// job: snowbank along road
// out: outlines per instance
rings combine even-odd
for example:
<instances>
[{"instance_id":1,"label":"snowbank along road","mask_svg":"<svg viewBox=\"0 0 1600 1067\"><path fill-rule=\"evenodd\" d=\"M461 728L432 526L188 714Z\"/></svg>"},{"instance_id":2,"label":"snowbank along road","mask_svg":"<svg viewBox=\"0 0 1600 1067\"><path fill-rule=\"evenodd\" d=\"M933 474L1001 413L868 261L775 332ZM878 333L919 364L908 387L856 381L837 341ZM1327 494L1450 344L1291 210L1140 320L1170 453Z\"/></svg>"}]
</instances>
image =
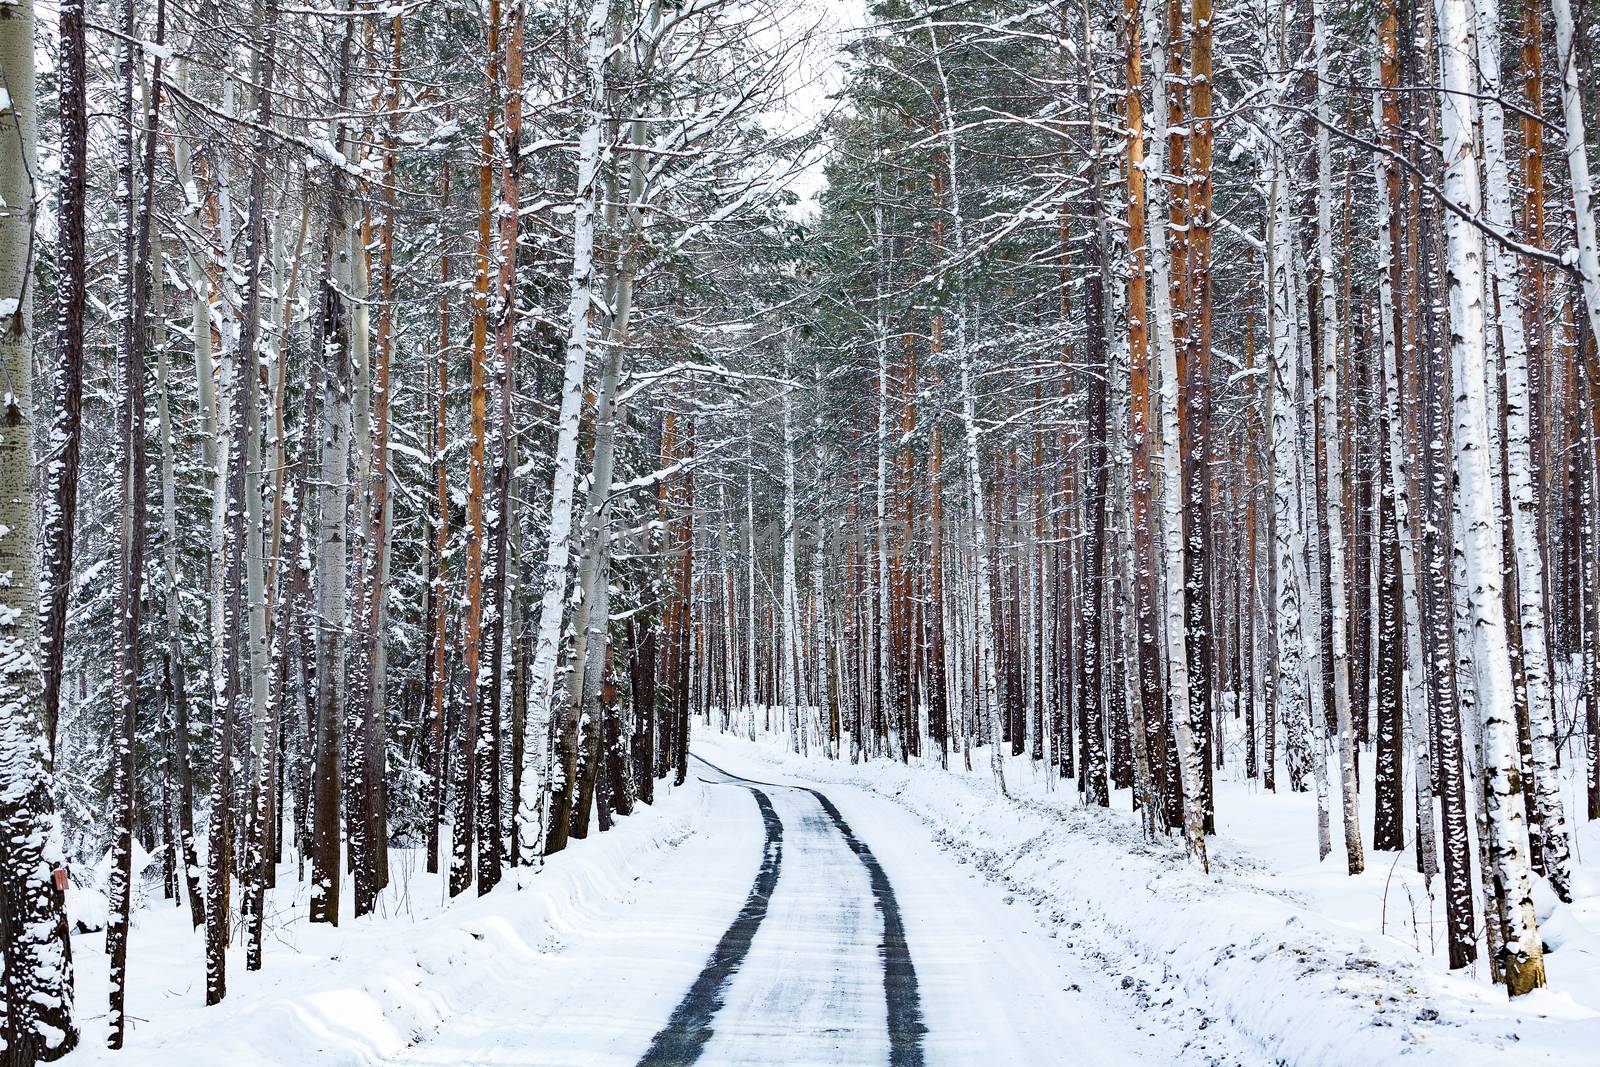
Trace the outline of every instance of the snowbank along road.
<instances>
[{"instance_id":1,"label":"snowbank along road","mask_svg":"<svg viewBox=\"0 0 1600 1067\"><path fill-rule=\"evenodd\" d=\"M712 800L695 833L661 859L628 897L597 914L575 916L559 947L499 976L491 991L391 1062L441 1065L728 1065L930 1065L1153 1064L1260 1063L1216 1021L1174 1026L1179 1013L1145 1009L1094 960L1041 928L1030 911L935 845L924 825L889 801L843 785L818 790L758 764L743 767L719 750L716 765L697 758L693 768Z\"/></svg>"}]
</instances>

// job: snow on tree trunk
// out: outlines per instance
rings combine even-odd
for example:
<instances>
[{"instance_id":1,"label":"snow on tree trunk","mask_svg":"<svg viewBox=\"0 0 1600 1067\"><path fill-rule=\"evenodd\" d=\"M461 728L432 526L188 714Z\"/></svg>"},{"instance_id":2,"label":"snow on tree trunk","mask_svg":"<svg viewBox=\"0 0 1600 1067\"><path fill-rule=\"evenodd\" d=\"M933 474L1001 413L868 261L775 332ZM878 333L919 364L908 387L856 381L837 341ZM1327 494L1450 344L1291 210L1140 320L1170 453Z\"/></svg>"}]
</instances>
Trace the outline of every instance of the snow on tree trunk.
<instances>
[{"instance_id":1,"label":"snow on tree trunk","mask_svg":"<svg viewBox=\"0 0 1600 1067\"><path fill-rule=\"evenodd\" d=\"M1545 980L1542 949L1533 906L1526 817L1523 809L1509 646L1502 588L1502 562L1490 468L1486 384L1484 251L1481 233L1453 211L1446 220L1448 282L1454 386L1455 459L1476 666L1478 711L1481 719L1489 854L1504 914L1505 938L1500 948L1502 978L1513 996L1541 987ZM1440 0L1441 111L1444 137L1444 197L1473 216L1480 210L1479 170L1474 143L1474 101L1477 91L1475 34L1469 0Z\"/></svg>"},{"instance_id":2,"label":"snow on tree trunk","mask_svg":"<svg viewBox=\"0 0 1600 1067\"><path fill-rule=\"evenodd\" d=\"M891 283L890 242L887 237L885 213L881 203L875 206L874 226L879 252L875 345L877 364L877 447L874 503L873 604L873 651L876 667L874 717L869 744L871 755L883 755L886 733L892 722L894 676L890 669L890 606L888 506L889 404L888 312L886 299Z\"/></svg>"},{"instance_id":3,"label":"snow on tree trunk","mask_svg":"<svg viewBox=\"0 0 1600 1067\"><path fill-rule=\"evenodd\" d=\"M181 576L178 564L177 481L174 443L172 438L170 354L167 344L158 336L156 378L160 473L161 512L167 679L172 699L172 756L177 783L177 842L193 926L197 929L204 923L204 906L193 820L193 779L190 761L190 719L185 677L181 623ZM157 308L165 307L160 241L152 242L152 298ZM158 328L165 334L164 319L158 318Z\"/></svg>"},{"instance_id":4,"label":"snow on tree trunk","mask_svg":"<svg viewBox=\"0 0 1600 1067\"><path fill-rule=\"evenodd\" d=\"M266 174L270 161L273 83L276 65L275 0L267 0L263 30L267 42L254 81L258 84L256 121L258 127L251 157L246 258L246 288L240 346L246 370L237 392L243 431L244 561L247 616L247 651L250 679L251 738L249 752L252 777L247 795L243 899L247 968L260 969L267 869L272 860L267 849L273 788L271 749L277 745L277 734L269 715L267 598L261 506L261 384L259 342L262 336L261 277L266 237Z\"/></svg>"},{"instance_id":5,"label":"snow on tree trunk","mask_svg":"<svg viewBox=\"0 0 1600 1067\"><path fill-rule=\"evenodd\" d=\"M753 460L748 451L752 442L747 435L747 461L745 467L745 550L746 554L747 610L745 619L746 635L746 672L744 700L749 718L749 740L755 740L755 707L757 700L757 682L756 563ZM859 724L852 731L851 746L852 762L857 762L861 740Z\"/></svg>"},{"instance_id":6,"label":"snow on tree trunk","mask_svg":"<svg viewBox=\"0 0 1600 1067\"><path fill-rule=\"evenodd\" d=\"M800 746L796 668L799 655L796 611L795 490L795 462L791 424L792 391L787 383L783 388L782 408L783 471L782 585L781 594L781 673L786 745L789 752L798 752ZM788 372L786 346L785 377Z\"/></svg>"},{"instance_id":7,"label":"snow on tree trunk","mask_svg":"<svg viewBox=\"0 0 1600 1067\"><path fill-rule=\"evenodd\" d=\"M1498 304L1495 315L1504 377L1506 434L1506 477L1509 489L1523 673L1531 736L1534 800L1529 829L1545 872L1559 897L1570 901L1570 847L1560 791L1560 772L1556 755L1554 703L1544 612L1545 568L1533 474L1534 453L1527 345L1524 330L1522 295L1525 289L1521 258L1502 242L1492 242L1487 251ZM1484 207L1489 225L1502 232L1512 231L1511 180L1505 146L1505 120L1499 58L1499 0L1476 0L1477 67L1484 99L1480 111L1483 164Z\"/></svg>"},{"instance_id":8,"label":"snow on tree trunk","mask_svg":"<svg viewBox=\"0 0 1600 1067\"><path fill-rule=\"evenodd\" d=\"M606 122L606 63L609 2L593 0L587 19L586 75L582 99L583 123L578 142L577 184L573 212L573 254L570 278L564 374L560 392L546 557L543 569L539 624L534 649L527 716L531 724L550 721L559 640L564 614L571 535L579 425L589 350L595 287L594 251L600 170L605 153L602 143ZM526 857L564 847L567 828L553 820L545 828L545 840L539 841L539 815L532 794L523 801L518 828ZM570 777L550 787L571 788ZM530 745L529 761L543 755ZM569 760L562 752L562 774Z\"/></svg>"},{"instance_id":9,"label":"snow on tree trunk","mask_svg":"<svg viewBox=\"0 0 1600 1067\"><path fill-rule=\"evenodd\" d=\"M113 712L111 808L118 820L108 892L107 948L110 982L108 1047L121 1049L126 1027L127 950L131 922L136 774L135 750L139 696L139 645L146 537L146 460L144 420L147 300L156 140L152 131L143 142L142 163L137 161L133 129L135 65L143 62L142 47L126 41L121 51L122 117L126 125L119 138L121 168L118 178L119 232L119 282L123 301L116 360L120 380L115 386L118 428L113 440L113 465L118 481L119 498L114 528L118 549L117 638L112 693ZM156 4L154 83L158 88L140 122L149 131L157 129L161 61L159 51L165 36L165 4ZM123 30L128 39L135 36L135 11L131 2L124 5Z\"/></svg>"},{"instance_id":10,"label":"snow on tree trunk","mask_svg":"<svg viewBox=\"0 0 1600 1067\"><path fill-rule=\"evenodd\" d=\"M57 335L60 361L54 376L55 417L50 436L51 447L60 451L45 473L49 488L43 502L45 615L41 644L43 668L43 720L50 756L53 762L65 649L67 612L73 566L79 468L87 286L85 243L85 204L88 194L85 12L83 0L65 0L60 5L59 95L60 151L58 281Z\"/></svg>"},{"instance_id":11,"label":"snow on tree trunk","mask_svg":"<svg viewBox=\"0 0 1600 1067\"><path fill-rule=\"evenodd\" d=\"M426 872L439 872L439 840L446 791L443 777L448 663L447 654L450 614L448 595L448 551L450 527L450 507L446 453L448 446L448 414L451 262L448 243L440 248L441 287L438 344L434 356L433 420L430 439L435 510L432 517L431 569L428 578L433 609L431 640L431 683L427 722ZM450 171L447 164L442 177L441 204L447 213L450 205Z\"/></svg>"},{"instance_id":12,"label":"snow on tree trunk","mask_svg":"<svg viewBox=\"0 0 1600 1067\"><path fill-rule=\"evenodd\" d=\"M974 625L979 676L979 715L987 714L991 769L1002 795L1006 793L1001 747L1001 728L995 650L994 616L991 600L991 566L984 506L985 485L981 473L976 405L972 381L972 362L965 292L958 278L953 286L958 296L954 316L955 358L959 368L967 486L970 506L972 567L974 572ZM958 137L949 82L939 50L939 44L930 19L925 25L939 88L941 139L948 178L948 206L953 258L959 263L966 255L965 223L960 198Z\"/></svg>"},{"instance_id":13,"label":"snow on tree trunk","mask_svg":"<svg viewBox=\"0 0 1600 1067\"><path fill-rule=\"evenodd\" d=\"M1322 487L1318 479L1316 382L1318 358L1312 343L1310 291L1300 244L1291 242L1289 266L1295 316L1295 335L1300 352L1298 388L1295 397L1299 413L1300 495L1299 506L1306 547L1304 554L1296 559L1308 623L1302 626L1303 653L1308 669L1308 690L1313 757L1311 764L1317 809L1319 854L1324 859L1332 850L1328 770L1332 754L1326 703L1328 673L1322 627L1326 619L1323 602L1323 576L1328 572L1320 521ZM1295 234L1292 224L1285 220L1284 233Z\"/></svg>"},{"instance_id":14,"label":"snow on tree trunk","mask_svg":"<svg viewBox=\"0 0 1600 1067\"><path fill-rule=\"evenodd\" d=\"M32 261L38 203L33 38L32 0L0 5L0 69L5 70L6 101L0 104L0 368L9 384L0 411L0 568L12 578L0 586L0 948L4 951L3 1029L7 1057L13 1064L60 1057L79 1040L73 1012L73 969L62 893L56 889L52 873L66 863L59 821L54 810L41 703L37 516L33 443L35 411L32 392Z\"/></svg>"},{"instance_id":15,"label":"snow on tree trunk","mask_svg":"<svg viewBox=\"0 0 1600 1067\"><path fill-rule=\"evenodd\" d=\"M1573 220L1577 249L1577 264L1591 336L1600 337L1600 240L1597 236L1592 199L1593 195L1587 153L1583 99L1574 44L1576 30L1571 0L1551 0L1557 56L1556 63L1561 79L1561 102L1565 134L1564 147L1574 208ZM1591 391L1597 383L1590 383Z\"/></svg>"},{"instance_id":16,"label":"snow on tree trunk","mask_svg":"<svg viewBox=\"0 0 1600 1067\"><path fill-rule=\"evenodd\" d=\"M1103 590L1107 551L1106 534L1111 503L1108 498L1108 380L1113 368L1107 341L1107 285L1110 275L1103 255L1108 241L1099 163L1091 160L1090 195L1094 227L1089 239L1085 295L1086 355L1089 362L1086 439L1088 445L1086 507L1087 535L1083 548L1080 594L1086 607L1077 678L1087 742L1081 781L1087 801L1102 807L1110 806L1104 727L1102 674L1107 646L1103 644L1103 604L1109 609L1113 593ZM1091 113L1091 138L1098 133ZM1114 708L1118 689L1112 686Z\"/></svg>"},{"instance_id":17,"label":"snow on tree trunk","mask_svg":"<svg viewBox=\"0 0 1600 1067\"><path fill-rule=\"evenodd\" d=\"M327 214L330 224L324 239L323 272L312 357L320 385L318 527L315 558L316 616L315 655L317 687L312 735L314 743L311 921L338 925L341 869L340 806L343 785L341 713L345 697L345 608L348 562L345 536L348 512L351 379L348 326L342 294L347 291L349 243L345 230L347 192L344 171L335 168L331 177ZM354 20L350 20L342 35L337 66L341 107L347 102ZM350 144L340 121L330 120L330 142L343 150Z\"/></svg>"},{"instance_id":18,"label":"snow on tree trunk","mask_svg":"<svg viewBox=\"0 0 1600 1067\"><path fill-rule=\"evenodd\" d=\"M1167 235L1168 220L1165 165L1166 143L1169 133L1166 91L1160 80L1167 68L1164 14L1158 0L1143 0L1144 28L1150 51L1150 67L1158 79L1152 94L1152 123L1145 168L1149 191L1149 239L1152 297L1152 324L1156 334L1160 381L1161 474L1157 482L1162 506L1161 551L1164 573L1163 605L1165 610L1168 708L1175 729L1185 837L1190 856L1204 869L1208 869L1201 790L1204 756L1195 734L1190 708L1184 591L1185 557L1184 521L1179 434L1177 356Z\"/></svg>"},{"instance_id":19,"label":"snow on tree trunk","mask_svg":"<svg viewBox=\"0 0 1600 1067\"><path fill-rule=\"evenodd\" d=\"M1365 869L1360 831L1356 750L1351 710L1347 610L1344 491L1337 333L1333 326L1337 321L1332 224L1332 160L1330 148L1331 105L1328 97L1329 63L1326 16L1328 0L1315 0L1313 30L1317 77L1317 213L1316 240L1322 328L1320 332L1323 419L1321 428L1327 487L1328 571L1330 596L1333 688L1347 869L1352 876Z\"/></svg>"},{"instance_id":20,"label":"snow on tree trunk","mask_svg":"<svg viewBox=\"0 0 1600 1067\"><path fill-rule=\"evenodd\" d=\"M207 897L206 955L208 1005L219 1002L225 994L225 951L231 935L231 882L233 863L233 837L231 819L234 730L234 695L230 688L230 664L236 689L237 664L230 651L229 569L234 556L230 507L234 411L241 372L237 347L237 322L229 319L238 302L232 286L233 270L219 271L218 302L222 314L216 383L206 421L207 436L212 441L209 610L210 632L210 680L213 715L211 761L214 769L210 801L213 814L208 827L206 887ZM215 173L218 247L230 251L234 246L231 179L226 156L219 157ZM223 112L231 116L234 111L234 78L223 78Z\"/></svg>"},{"instance_id":21,"label":"snow on tree trunk","mask_svg":"<svg viewBox=\"0 0 1600 1067\"><path fill-rule=\"evenodd\" d=\"M817 703L820 715L826 717L828 727L825 732L825 753L830 758L838 758L837 731L831 727L836 720L835 706L831 694L830 659L834 646L833 636L829 631L831 618L825 593L826 567L825 523L821 516L827 515L827 507L823 502L814 535L811 570L813 594L814 648L817 664ZM813 389L815 408L813 426L815 436L814 454L817 470L819 497L823 490L821 483L826 471L825 438L822 410L822 373L819 361L813 365ZM939 684L934 679L929 684Z\"/></svg>"}]
</instances>

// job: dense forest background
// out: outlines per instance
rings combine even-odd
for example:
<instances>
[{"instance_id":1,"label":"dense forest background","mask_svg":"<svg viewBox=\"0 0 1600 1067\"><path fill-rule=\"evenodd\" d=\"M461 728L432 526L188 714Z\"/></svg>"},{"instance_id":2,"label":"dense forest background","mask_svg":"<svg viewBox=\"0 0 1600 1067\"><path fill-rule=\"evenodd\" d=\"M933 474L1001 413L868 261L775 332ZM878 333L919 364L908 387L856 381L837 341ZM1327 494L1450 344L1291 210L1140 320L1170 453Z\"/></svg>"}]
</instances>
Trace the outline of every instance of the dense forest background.
<instances>
[{"instance_id":1,"label":"dense forest background","mask_svg":"<svg viewBox=\"0 0 1600 1067\"><path fill-rule=\"evenodd\" d=\"M104 868L114 1043L120 1042L130 908L168 897L205 928L207 1000L225 997L230 939L259 967L267 889L286 875L310 879L313 921L361 918L383 898L393 850L420 850L451 893L477 892L651 803L658 781L683 781L694 729L785 730L794 749L860 760L988 761L1004 788L1002 752L1027 756L1097 806L1130 797L1150 834L1177 834L1203 867L1220 774L1316 795L1318 847L1359 873L1373 852L1400 853L1443 887L1452 967L1478 959L1515 995L1544 984L1533 885L1571 899L1571 824L1600 816L1600 268L1587 159L1594 29L1562 0L883 1L849 17L777 0L504 0L291 5L274 0L0 0L0 346L7 392L1 487L0 771L8 1056L55 1058L76 1040L62 886Z\"/></svg>"}]
</instances>

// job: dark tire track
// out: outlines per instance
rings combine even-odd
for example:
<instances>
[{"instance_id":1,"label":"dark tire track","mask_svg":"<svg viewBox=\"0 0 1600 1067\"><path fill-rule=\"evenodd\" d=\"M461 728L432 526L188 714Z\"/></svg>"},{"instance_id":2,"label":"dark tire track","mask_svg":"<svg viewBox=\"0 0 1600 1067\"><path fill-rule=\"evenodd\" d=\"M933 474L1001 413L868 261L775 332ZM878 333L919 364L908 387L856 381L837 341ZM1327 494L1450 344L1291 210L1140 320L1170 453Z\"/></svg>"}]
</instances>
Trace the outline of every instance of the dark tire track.
<instances>
[{"instance_id":1,"label":"dark tire track","mask_svg":"<svg viewBox=\"0 0 1600 1067\"><path fill-rule=\"evenodd\" d=\"M750 950L751 943L767 910L768 901L776 886L781 862L782 823L766 794L756 787L787 788L811 794L867 872L884 933L878 947L882 968L890 1050L889 1067L923 1067L923 1040L926 1032L916 971L907 945L903 918L890 881L871 849L857 838L835 805L819 790L743 778L725 770L697 755L695 759L751 791L760 807L767 832L766 854L747 902L714 951L707 964L653 1043L638 1067L680 1067L697 1062L715 1031L712 1022L722 1006L726 987Z\"/></svg>"},{"instance_id":2,"label":"dark tire track","mask_svg":"<svg viewBox=\"0 0 1600 1067\"><path fill-rule=\"evenodd\" d=\"M890 1067L923 1067L923 1038L927 1030L922 1016L917 976L906 942L903 919L889 879L871 850L856 837L834 804L822 793L814 789L804 789L816 799L867 871L878 911L883 923L883 938L878 948L882 965L890 1044Z\"/></svg>"},{"instance_id":3,"label":"dark tire track","mask_svg":"<svg viewBox=\"0 0 1600 1067\"><path fill-rule=\"evenodd\" d=\"M749 953L753 939L767 913L769 901L777 885L781 865L783 825L766 793L746 785L758 804L766 830L763 861L744 906L717 945L707 963L640 1061L640 1067L682 1067L697 1062L714 1033L712 1021L722 1006L726 987Z\"/></svg>"}]
</instances>

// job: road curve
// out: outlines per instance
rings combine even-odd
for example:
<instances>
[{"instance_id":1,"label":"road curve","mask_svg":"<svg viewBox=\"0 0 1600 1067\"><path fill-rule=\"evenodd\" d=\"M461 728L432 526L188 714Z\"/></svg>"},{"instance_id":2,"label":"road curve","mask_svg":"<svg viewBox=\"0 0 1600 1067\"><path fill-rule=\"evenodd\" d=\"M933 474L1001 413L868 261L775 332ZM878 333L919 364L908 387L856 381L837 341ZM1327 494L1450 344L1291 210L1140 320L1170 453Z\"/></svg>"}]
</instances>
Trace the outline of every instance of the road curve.
<instances>
[{"instance_id":1,"label":"road curve","mask_svg":"<svg viewBox=\"0 0 1600 1067\"><path fill-rule=\"evenodd\" d=\"M656 1034L649 1049L640 1062L641 1067L664 1067L697 1062L713 1034L712 1021L723 1006L726 987L748 955L756 933L767 914L769 901L776 887L781 867L783 825L766 793L752 786L750 790L760 809L766 833L762 863L743 908L718 943L706 965L674 1011L667 1025Z\"/></svg>"},{"instance_id":2,"label":"road curve","mask_svg":"<svg viewBox=\"0 0 1600 1067\"><path fill-rule=\"evenodd\" d=\"M860 1063L886 1058L891 1067L923 1067L924 1026L916 972L895 892L880 863L825 794L817 790L742 778L696 755L705 782L748 790L760 809L766 833L763 858L747 900L640 1063L640 1067L682 1067L699 1062L711 1047L718 1063ZM877 920L876 950L883 998L877 1011L861 996L860 949L870 931L863 919L862 888L867 889ZM780 927L768 933L766 949L737 983L780 884L796 899L779 902ZM780 882L786 827L772 798L790 813L790 847L801 861L799 876ZM846 850L866 876L864 888L845 857ZM727 1039L717 1042L719 1016Z\"/></svg>"},{"instance_id":3,"label":"road curve","mask_svg":"<svg viewBox=\"0 0 1600 1067\"><path fill-rule=\"evenodd\" d=\"M730 774L702 761L696 764L694 832L675 842L630 884L619 885L598 869L595 884L546 914L547 939L523 942L494 895L468 905L479 931L459 960L478 976L469 989L419 972L414 992L448 1016L438 1027L418 1031L404 1053L380 1061L395 1067L815 1067L1031 1067L1067 1063L1080 1067L1119 1067L1150 1064L1264 1064L1218 1021L1185 1006L1160 976L1121 959L1116 936L1073 924L1047 926L1014 888L996 885L978 863L940 844L939 832L890 799L850 785L824 785L772 767L752 748L701 741L700 749ZM516 906L546 907L533 895Z\"/></svg>"}]
</instances>

